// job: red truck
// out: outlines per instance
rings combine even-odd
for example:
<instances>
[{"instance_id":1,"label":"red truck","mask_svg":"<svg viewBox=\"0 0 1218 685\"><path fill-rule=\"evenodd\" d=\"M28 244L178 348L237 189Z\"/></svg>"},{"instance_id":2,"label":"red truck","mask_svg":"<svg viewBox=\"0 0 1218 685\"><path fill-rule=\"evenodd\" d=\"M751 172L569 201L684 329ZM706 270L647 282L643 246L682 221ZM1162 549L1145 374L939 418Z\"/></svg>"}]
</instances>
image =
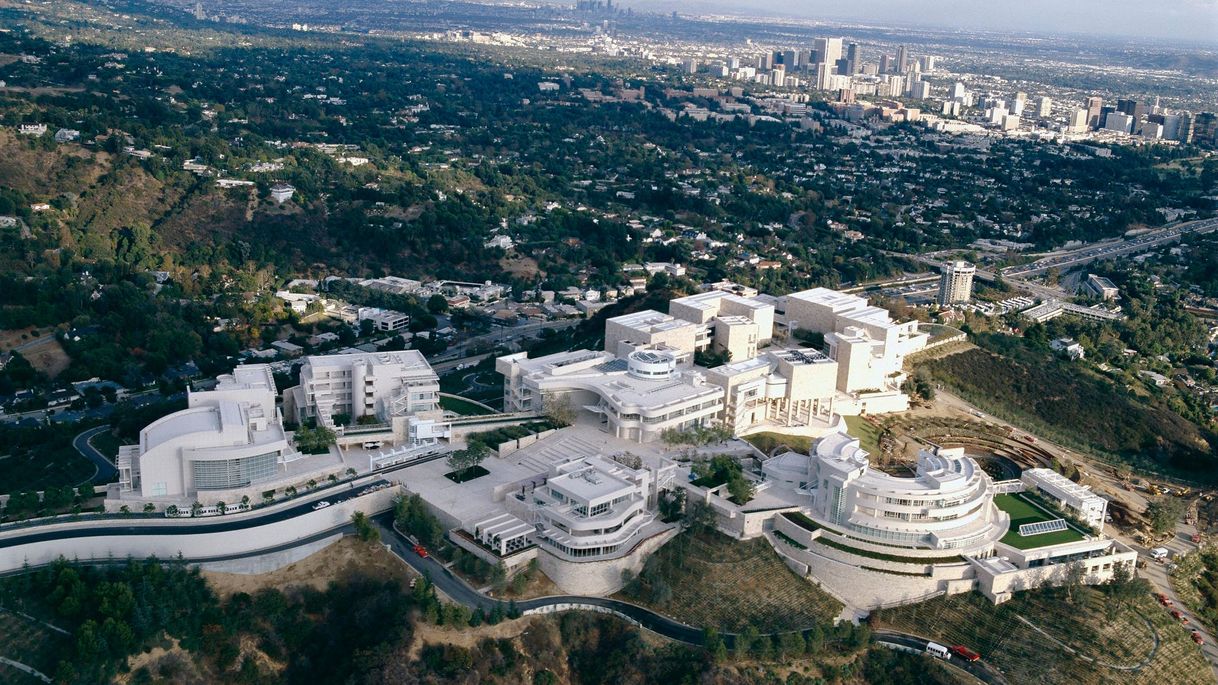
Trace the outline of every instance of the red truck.
<instances>
[{"instance_id":1,"label":"red truck","mask_svg":"<svg viewBox=\"0 0 1218 685\"><path fill-rule=\"evenodd\" d=\"M413 546L413 551L421 557L426 558L429 556L427 550L421 545L417 544Z\"/></svg>"},{"instance_id":2,"label":"red truck","mask_svg":"<svg viewBox=\"0 0 1218 685\"><path fill-rule=\"evenodd\" d=\"M955 645L950 647L950 651L955 655L965 661L970 662L974 662L980 660L980 655L974 651L962 645Z\"/></svg>"}]
</instances>

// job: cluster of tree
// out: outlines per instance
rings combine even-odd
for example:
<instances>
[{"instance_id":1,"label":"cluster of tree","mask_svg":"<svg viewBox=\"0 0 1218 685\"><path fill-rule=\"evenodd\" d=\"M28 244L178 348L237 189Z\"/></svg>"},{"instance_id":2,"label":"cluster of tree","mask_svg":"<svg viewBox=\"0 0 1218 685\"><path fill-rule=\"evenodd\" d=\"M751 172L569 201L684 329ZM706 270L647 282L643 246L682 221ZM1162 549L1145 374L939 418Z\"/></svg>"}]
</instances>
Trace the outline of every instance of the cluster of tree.
<instances>
[{"instance_id":1,"label":"cluster of tree","mask_svg":"<svg viewBox=\"0 0 1218 685\"><path fill-rule=\"evenodd\" d=\"M692 483L701 487L712 488L726 484L731 500L738 504L744 504L751 500L755 491L755 486L751 480L744 476L743 469L738 460L728 455L716 455L710 459L692 462L691 471L696 478Z\"/></svg>"},{"instance_id":2,"label":"cluster of tree","mask_svg":"<svg viewBox=\"0 0 1218 685\"><path fill-rule=\"evenodd\" d=\"M334 431L323 426L306 426L302 425L297 428L293 435L293 442L296 448L305 454L326 454L336 441L336 435Z\"/></svg>"},{"instance_id":3,"label":"cluster of tree","mask_svg":"<svg viewBox=\"0 0 1218 685\"><path fill-rule=\"evenodd\" d=\"M404 532L413 535L424 545L433 549L443 541L444 527L430 511L427 505L418 494L401 497L395 501L394 515L397 527Z\"/></svg>"}]
</instances>

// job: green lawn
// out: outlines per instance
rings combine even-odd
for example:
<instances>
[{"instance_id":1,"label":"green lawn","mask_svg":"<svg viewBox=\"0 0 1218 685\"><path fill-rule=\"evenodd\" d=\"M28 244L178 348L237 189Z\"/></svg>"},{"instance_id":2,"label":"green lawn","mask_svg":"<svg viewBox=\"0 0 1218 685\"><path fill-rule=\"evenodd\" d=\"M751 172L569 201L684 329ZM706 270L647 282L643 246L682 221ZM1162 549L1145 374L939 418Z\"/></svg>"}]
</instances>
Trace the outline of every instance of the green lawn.
<instances>
[{"instance_id":1,"label":"green lawn","mask_svg":"<svg viewBox=\"0 0 1218 685\"><path fill-rule=\"evenodd\" d=\"M1008 533L1002 538L1001 542L1017 549L1030 549L1083 540L1084 536L1072 527L1066 530L1025 537L1018 534L1019 526L1025 524L1053 520L1058 517L1046 513L1019 496L1008 494L995 495L994 502L999 508L1010 515L1011 519Z\"/></svg>"},{"instance_id":2,"label":"green lawn","mask_svg":"<svg viewBox=\"0 0 1218 685\"><path fill-rule=\"evenodd\" d=\"M873 455L879 454L879 440L880 428L860 416L845 416L849 435L859 439L861 448Z\"/></svg>"}]
</instances>

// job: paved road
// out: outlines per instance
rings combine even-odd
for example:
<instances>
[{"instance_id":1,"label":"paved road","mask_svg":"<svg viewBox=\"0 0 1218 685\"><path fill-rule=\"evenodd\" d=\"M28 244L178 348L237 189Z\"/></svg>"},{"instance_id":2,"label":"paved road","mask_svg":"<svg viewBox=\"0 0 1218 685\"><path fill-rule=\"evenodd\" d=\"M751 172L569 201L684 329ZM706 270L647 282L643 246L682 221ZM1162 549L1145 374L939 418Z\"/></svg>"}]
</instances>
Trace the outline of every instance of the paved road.
<instances>
[{"instance_id":1,"label":"paved road","mask_svg":"<svg viewBox=\"0 0 1218 685\"><path fill-rule=\"evenodd\" d=\"M999 685L1006 683L1005 679L998 670L983 661L968 662L954 657L943 662L944 664L963 671L984 683ZM924 638L894 631L875 631L874 636L877 643L887 646L895 646L924 653L930 641Z\"/></svg>"},{"instance_id":2,"label":"paved road","mask_svg":"<svg viewBox=\"0 0 1218 685\"><path fill-rule=\"evenodd\" d=\"M106 484L117 478L118 472L114 464L90 443L93 437L111 429L107 424L86 430L76 436L73 441L73 447L83 456L95 465L96 471L91 480L95 484Z\"/></svg>"},{"instance_id":3,"label":"paved road","mask_svg":"<svg viewBox=\"0 0 1218 685\"><path fill-rule=\"evenodd\" d=\"M498 606L506 610L507 603L483 594L458 577L433 557L420 557L406 540L392 528L392 514L384 514L373 518L380 531L382 542L388 545L392 552L435 585L438 590L452 600L472 609L480 608L486 613ZM516 601L516 607L521 611L573 604L603 608L632 619L644 627L666 638L692 645L703 645L703 631L637 605L605 597L560 595L541 598ZM957 660L945 662L973 676L982 682L994 685L1005 685L1005 681L999 672L983 662L965 663ZM888 631L875 631L876 642L898 644L924 653L928 641L924 638ZM734 646L735 634L728 633L721 636L729 648Z\"/></svg>"},{"instance_id":4,"label":"paved road","mask_svg":"<svg viewBox=\"0 0 1218 685\"><path fill-rule=\"evenodd\" d=\"M1203 654L1211 666L1218 682L1218 645L1215 641L1214 637L1180 599L1172 586L1167 564L1150 561L1145 567L1139 570L1139 575L1150 581L1156 592L1164 593L1172 601L1175 609L1179 610L1188 620L1186 628L1199 630L1204 638L1204 644L1200 646ZM1169 541L1152 545L1165 547L1171 551L1171 558L1182 556L1196 550L1198 546L1191 541L1191 536L1198 531L1192 526L1181 521L1177 526L1176 535ZM1149 549L1128 539L1123 541L1131 547L1138 551L1143 559L1149 559ZM1165 608L1161 611L1170 611Z\"/></svg>"}]
</instances>

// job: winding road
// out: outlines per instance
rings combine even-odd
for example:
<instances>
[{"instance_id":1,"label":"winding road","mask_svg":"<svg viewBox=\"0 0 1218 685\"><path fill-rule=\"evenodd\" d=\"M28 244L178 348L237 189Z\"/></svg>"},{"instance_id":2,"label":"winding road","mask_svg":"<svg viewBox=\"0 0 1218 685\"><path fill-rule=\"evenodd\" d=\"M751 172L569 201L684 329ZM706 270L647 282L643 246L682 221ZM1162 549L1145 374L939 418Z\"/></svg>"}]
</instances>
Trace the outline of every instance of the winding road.
<instances>
[{"instance_id":1,"label":"winding road","mask_svg":"<svg viewBox=\"0 0 1218 685\"><path fill-rule=\"evenodd\" d=\"M96 471L90 480L95 484L107 484L116 478L118 474L117 468L110 460L92 445L91 441L93 437L110 430L110 425L102 425L84 431L76 436L73 440L73 447L83 456L95 465Z\"/></svg>"},{"instance_id":2,"label":"winding road","mask_svg":"<svg viewBox=\"0 0 1218 685\"><path fill-rule=\"evenodd\" d=\"M516 609L526 613L543 613L547 610L586 609L608 611L627 619L661 636L687 644L699 646L703 644L703 630L683 623L632 603L605 597L560 595L516 601ZM434 557L422 557L413 552L412 545L393 527L391 514L383 514L372 518L381 533L381 540L392 553L435 585L438 590L452 600L467 607L490 612L497 606L503 611L509 603L484 595L454 574ZM892 631L879 630L872 633L877 643L924 654L929 639ZM944 663L965 673L984 683L995 685L1007 685L999 671L982 661L972 662L949 660ZM729 633L720 635L728 648L734 647L736 635Z\"/></svg>"}]
</instances>

